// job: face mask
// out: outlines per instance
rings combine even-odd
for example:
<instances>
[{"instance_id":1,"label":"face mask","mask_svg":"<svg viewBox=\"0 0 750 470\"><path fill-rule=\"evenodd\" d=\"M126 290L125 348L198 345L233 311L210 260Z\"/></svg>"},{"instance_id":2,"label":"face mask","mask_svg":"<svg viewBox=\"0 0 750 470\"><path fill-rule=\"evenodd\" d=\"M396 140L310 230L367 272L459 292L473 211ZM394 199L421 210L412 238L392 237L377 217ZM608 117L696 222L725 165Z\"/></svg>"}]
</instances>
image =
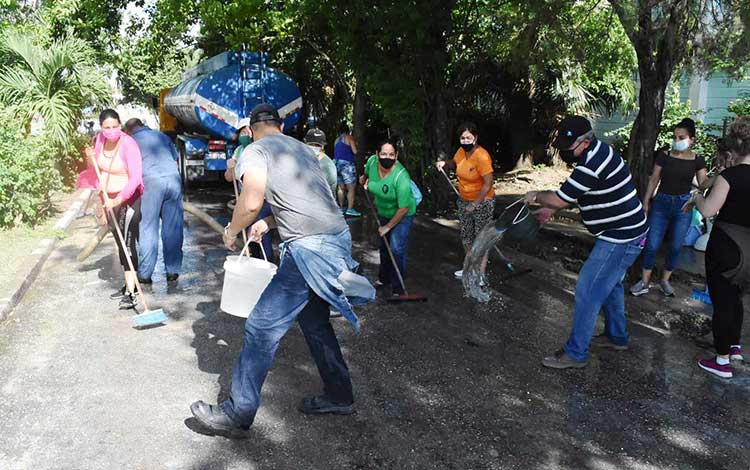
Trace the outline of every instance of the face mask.
<instances>
[{"instance_id":1,"label":"face mask","mask_svg":"<svg viewBox=\"0 0 750 470\"><path fill-rule=\"evenodd\" d=\"M379 158L379 162L382 167L386 169L391 169L389 168L393 167L396 162L396 160L395 159L385 158Z\"/></svg>"},{"instance_id":2,"label":"face mask","mask_svg":"<svg viewBox=\"0 0 750 470\"><path fill-rule=\"evenodd\" d=\"M460 146L465 150L463 151L468 152L470 151L474 148L475 144L476 143L461 143Z\"/></svg>"},{"instance_id":3,"label":"face mask","mask_svg":"<svg viewBox=\"0 0 750 470\"><path fill-rule=\"evenodd\" d=\"M689 139L685 139L681 140L677 140L673 141L672 147L675 151L679 152L683 152L687 150L690 146Z\"/></svg>"},{"instance_id":4,"label":"face mask","mask_svg":"<svg viewBox=\"0 0 750 470\"><path fill-rule=\"evenodd\" d=\"M112 142L115 142L119 140L122 134L122 130L119 128L112 128L110 129L104 129L103 128L102 133L105 139Z\"/></svg>"},{"instance_id":5,"label":"face mask","mask_svg":"<svg viewBox=\"0 0 750 470\"><path fill-rule=\"evenodd\" d=\"M240 135L238 138L238 143L241 145L246 146L252 143L252 137L247 135Z\"/></svg>"}]
</instances>

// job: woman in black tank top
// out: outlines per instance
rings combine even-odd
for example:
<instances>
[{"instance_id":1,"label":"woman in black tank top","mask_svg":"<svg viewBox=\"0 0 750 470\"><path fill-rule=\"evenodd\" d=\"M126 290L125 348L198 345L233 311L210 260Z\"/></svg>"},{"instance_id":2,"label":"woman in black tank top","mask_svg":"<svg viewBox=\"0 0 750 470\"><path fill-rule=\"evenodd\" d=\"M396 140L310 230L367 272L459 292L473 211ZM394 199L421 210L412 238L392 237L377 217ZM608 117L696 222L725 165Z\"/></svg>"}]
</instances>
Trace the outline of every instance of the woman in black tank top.
<instances>
[{"instance_id":1,"label":"woman in black tank top","mask_svg":"<svg viewBox=\"0 0 750 470\"><path fill-rule=\"evenodd\" d=\"M730 361L742 361L740 340L744 309L742 301L743 293L747 288L750 269L750 211L746 208L750 197L750 117L743 117L738 119L732 127L729 138L720 143L718 151L730 154L729 160L734 162L735 166L725 169L717 178L708 197L704 197L699 191L695 191L685 209L689 211L694 203L706 218L718 214L706 250L706 275L708 287L714 309L712 326L717 357L698 361L701 368L719 377L729 378L733 375Z\"/></svg>"},{"instance_id":2,"label":"woman in black tank top","mask_svg":"<svg viewBox=\"0 0 750 470\"><path fill-rule=\"evenodd\" d=\"M661 291L668 297L675 295L669 278L676 267L682 246L692 218L690 214L683 213L682 208L689 198L694 177L702 187L708 181L705 160L691 150L695 140L695 124L691 119L685 118L674 129L674 140L671 151L658 153L643 203L644 209L649 217L650 229L643 256L643 264L642 279L630 288L631 295L640 296L648 292L657 253L664 239L668 234L669 248L660 285ZM658 186L658 195L653 196Z\"/></svg>"}]
</instances>

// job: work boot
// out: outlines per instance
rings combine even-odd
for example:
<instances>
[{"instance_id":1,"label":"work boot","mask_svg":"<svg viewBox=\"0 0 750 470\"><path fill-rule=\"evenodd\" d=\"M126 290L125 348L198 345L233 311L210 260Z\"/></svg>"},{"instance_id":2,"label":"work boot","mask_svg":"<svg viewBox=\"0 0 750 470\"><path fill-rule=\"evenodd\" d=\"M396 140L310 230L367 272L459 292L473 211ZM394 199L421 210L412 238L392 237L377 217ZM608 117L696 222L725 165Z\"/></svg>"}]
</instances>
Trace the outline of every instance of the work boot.
<instances>
[{"instance_id":1,"label":"work boot","mask_svg":"<svg viewBox=\"0 0 750 470\"><path fill-rule=\"evenodd\" d=\"M627 345L618 345L612 342L606 334L601 334L592 338L590 346L605 349L612 349L616 351L623 351L628 350L629 346Z\"/></svg>"},{"instance_id":2,"label":"work boot","mask_svg":"<svg viewBox=\"0 0 750 470\"><path fill-rule=\"evenodd\" d=\"M226 433L234 437L248 437L249 426L241 426L237 424L217 405L211 405L199 400L190 405L190 410L193 415L200 424L211 431L221 433Z\"/></svg>"},{"instance_id":3,"label":"work boot","mask_svg":"<svg viewBox=\"0 0 750 470\"><path fill-rule=\"evenodd\" d=\"M552 355L544 358L542 362L543 366L556 369L578 368L582 368L587 365L588 361L579 362L574 360L567 354L563 348L561 348Z\"/></svg>"},{"instance_id":4,"label":"work boot","mask_svg":"<svg viewBox=\"0 0 750 470\"><path fill-rule=\"evenodd\" d=\"M349 415L353 413L353 404L335 403L322 396L317 397L307 398L300 403L298 408L302 413L309 414L330 414Z\"/></svg>"},{"instance_id":5,"label":"work boot","mask_svg":"<svg viewBox=\"0 0 750 470\"><path fill-rule=\"evenodd\" d=\"M137 304L137 297L133 294L127 292L120 300L119 305L119 309L122 310L134 309Z\"/></svg>"},{"instance_id":6,"label":"work boot","mask_svg":"<svg viewBox=\"0 0 750 470\"><path fill-rule=\"evenodd\" d=\"M662 292L666 297L674 297L675 293L675 292L670 282L666 280L662 280L659 285Z\"/></svg>"},{"instance_id":7,"label":"work boot","mask_svg":"<svg viewBox=\"0 0 750 470\"><path fill-rule=\"evenodd\" d=\"M640 296L648 293L649 289L648 285L641 280L634 285L630 288L630 293L634 296Z\"/></svg>"}]
</instances>

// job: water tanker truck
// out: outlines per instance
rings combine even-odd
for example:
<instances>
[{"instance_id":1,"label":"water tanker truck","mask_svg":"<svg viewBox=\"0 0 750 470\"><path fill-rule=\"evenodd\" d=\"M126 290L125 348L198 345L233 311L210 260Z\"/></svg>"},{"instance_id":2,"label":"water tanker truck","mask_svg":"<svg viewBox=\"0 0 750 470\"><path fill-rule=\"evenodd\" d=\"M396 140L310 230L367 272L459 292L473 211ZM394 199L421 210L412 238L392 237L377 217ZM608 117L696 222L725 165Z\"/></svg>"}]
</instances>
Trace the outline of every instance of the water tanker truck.
<instances>
[{"instance_id":1,"label":"water tanker truck","mask_svg":"<svg viewBox=\"0 0 750 470\"><path fill-rule=\"evenodd\" d=\"M184 73L182 82L171 89L162 90L159 103L160 129L174 138L179 155L179 169L184 186L195 180L217 179L227 168L227 161L236 147L236 137L239 121L248 116L253 107L262 102L268 102L276 106L287 130L292 128L299 120L302 100L299 90L290 77L268 66L268 54L264 52L228 51L201 62Z\"/></svg>"}]
</instances>

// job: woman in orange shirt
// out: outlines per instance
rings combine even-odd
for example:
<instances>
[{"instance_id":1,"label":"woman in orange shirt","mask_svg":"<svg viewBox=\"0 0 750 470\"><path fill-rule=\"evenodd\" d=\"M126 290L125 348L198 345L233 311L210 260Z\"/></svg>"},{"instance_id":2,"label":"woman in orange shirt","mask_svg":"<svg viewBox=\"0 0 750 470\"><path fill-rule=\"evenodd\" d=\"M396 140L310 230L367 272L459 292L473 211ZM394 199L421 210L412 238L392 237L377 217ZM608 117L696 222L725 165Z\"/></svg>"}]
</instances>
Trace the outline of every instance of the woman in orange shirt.
<instances>
[{"instance_id":1,"label":"woman in orange shirt","mask_svg":"<svg viewBox=\"0 0 750 470\"><path fill-rule=\"evenodd\" d=\"M458 130L460 141L460 147L452 160L439 161L435 164L439 170L455 169L459 184L459 193L458 206L460 222L460 235L466 253L468 253L477 235L493 218L495 204L493 184L493 167L491 157L487 151L478 144L478 131L475 123L467 122L461 125ZM484 279L487 261L486 255L480 270L482 277L481 283L487 282ZM453 273L457 279L462 279L463 269Z\"/></svg>"}]
</instances>

